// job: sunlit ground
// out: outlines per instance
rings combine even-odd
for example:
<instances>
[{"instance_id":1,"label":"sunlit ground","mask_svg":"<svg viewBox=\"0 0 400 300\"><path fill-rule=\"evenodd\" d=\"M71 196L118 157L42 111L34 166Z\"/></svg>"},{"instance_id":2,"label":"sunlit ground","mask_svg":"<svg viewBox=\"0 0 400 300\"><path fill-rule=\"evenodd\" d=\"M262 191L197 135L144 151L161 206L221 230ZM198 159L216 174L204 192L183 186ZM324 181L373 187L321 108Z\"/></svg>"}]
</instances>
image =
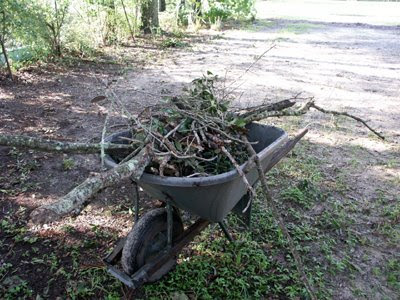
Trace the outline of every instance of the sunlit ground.
<instances>
[{"instance_id":1,"label":"sunlit ground","mask_svg":"<svg viewBox=\"0 0 400 300\"><path fill-rule=\"evenodd\" d=\"M267 18L276 18L305 19L311 21L336 22L347 23L366 23L376 25L400 25L400 2L366 1L276 1L258 1L256 5L257 13L257 17L262 19Z\"/></svg>"}]
</instances>

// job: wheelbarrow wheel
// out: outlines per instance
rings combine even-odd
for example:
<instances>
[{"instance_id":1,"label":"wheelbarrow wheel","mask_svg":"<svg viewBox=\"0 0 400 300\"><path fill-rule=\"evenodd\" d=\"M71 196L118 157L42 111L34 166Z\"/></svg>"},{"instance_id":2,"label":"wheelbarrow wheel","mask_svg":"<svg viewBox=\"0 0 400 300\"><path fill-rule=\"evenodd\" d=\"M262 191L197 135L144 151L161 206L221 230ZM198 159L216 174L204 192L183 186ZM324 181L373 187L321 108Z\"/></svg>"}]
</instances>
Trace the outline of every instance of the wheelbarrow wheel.
<instances>
[{"instance_id":1,"label":"wheelbarrow wheel","mask_svg":"<svg viewBox=\"0 0 400 300\"><path fill-rule=\"evenodd\" d=\"M133 227L127 237L122 253L121 263L123 269L128 275L132 275L134 273L153 258L157 256L167 245L167 211L163 208L159 208L150 211L140 218L138 222ZM149 282L153 282L158 280L172 269L176 263L176 259L173 258L167 262L154 274L150 277ZM173 241L184 231L183 224L179 216L174 211L173 218Z\"/></svg>"}]
</instances>

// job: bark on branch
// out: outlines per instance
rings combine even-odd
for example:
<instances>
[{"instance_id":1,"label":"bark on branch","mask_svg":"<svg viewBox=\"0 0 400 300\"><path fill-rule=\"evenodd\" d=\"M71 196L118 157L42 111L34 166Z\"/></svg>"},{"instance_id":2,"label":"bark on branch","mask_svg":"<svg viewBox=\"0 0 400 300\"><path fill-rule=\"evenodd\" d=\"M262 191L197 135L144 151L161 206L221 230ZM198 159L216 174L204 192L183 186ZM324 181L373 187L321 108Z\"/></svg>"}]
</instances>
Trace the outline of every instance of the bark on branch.
<instances>
[{"instance_id":1,"label":"bark on branch","mask_svg":"<svg viewBox=\"0 0 400 300\"><path fill-rule=\"evenodd\" d=\"M118 183L125 178L131 177L137 181L142 175L146 167L151 162L150 151L146 146L133 158L126 162L108 171L86 179L85 181L76 187L66 195L62 197L56 202L38 207L31 213L30 217L32 222L41 224L51 222L57 220L66 215L79 213L85 203L98 192L105 188Z\"/></svg>"},{"instance_id":2,"label":"bark on branch","mask_svg":"<svg viewBox=\"0 0 400 300\"><path fill-rule=\"evenodd\" d=\"M287 99L274 103L266 105L265 104L253 107L242 114L238 115L241 117L245 119L249 119L265 112L277 111L281 111L288 108L292 107L297 102L293 101L297 98L293 98L291 99Z\"/></svg>"},{"instance_id":3,"label":"bark on branch","mask_svg":"<svg viewBox=\"0 0 400 300\"><path fill-rule=\"evenodd\" d=\"M69 153L80 153L82 154L97 153L101 152L102 144L105 150L118 149L133 149L138 145L115 144L107 143L103 144L99 143L84 143L64 142L32 137L23 136L7 135L0 134L0 146L8 146L20 148L27 148L46 152Z\"/></svg>"},{"instance_id":4,"label":"bark on branch","mask_svg":"<svg viewBox=\"0 0 400 300\"><path fill-rule=\"evenodd\" d=\"M255 151L249 142L246 136L242 136L243 140L246 144L249 155L254 158L260 181L263 189L262 190L267 203L271 209L274 217L278 222L279 227L286 239L293 257L294 257L295 263L301 279L307 290L311 299L316 300L317 298L314 289L305 272L303 263L301 258L297 250L284 221L275 202L272 197L268 187L267 180L262 167L260 160ZM305 135L306 131L299 134L300 137Z\"/></svg>"},{"instance_id":5,"label":"bark on branch","mask_svg":"<svg viewBox=\"0 0 400 300\"><path fill-rule=\"evenodd\" d=\"M356 116L350 114L346 112L339 112L331 110L327 110L320 107L313 103L312 107L321 112L326 114L339 115L346 116L351 118L361 123L365 126L376 135L381 139L384 140L385 138L384 136L371 127L362 119Z\"/></svg>"},{"instance_id":6,"label":"bark on branch","mask_svg":"<svg viewBox=\"0 0 400 300\"><path fill-rule=\"evenodd\" d=\"M386 138L376 130L369 126L367 122L359 117L353 115L346 112L342 112L331 110L326 110L315 104L313 99L306 102L303 106L296 110L294 109L279 111L274 110L272 111L265 111L262 113L249 115L245 120L249 122L259 121L264 119L273 117L294 116L300 116L305 114L312 108L313 108L321 112L326 114L330 114L338 116L340 115L348 117L353 119L361 123L381 139L383 140Z\"/></svg>"}]
</instances>

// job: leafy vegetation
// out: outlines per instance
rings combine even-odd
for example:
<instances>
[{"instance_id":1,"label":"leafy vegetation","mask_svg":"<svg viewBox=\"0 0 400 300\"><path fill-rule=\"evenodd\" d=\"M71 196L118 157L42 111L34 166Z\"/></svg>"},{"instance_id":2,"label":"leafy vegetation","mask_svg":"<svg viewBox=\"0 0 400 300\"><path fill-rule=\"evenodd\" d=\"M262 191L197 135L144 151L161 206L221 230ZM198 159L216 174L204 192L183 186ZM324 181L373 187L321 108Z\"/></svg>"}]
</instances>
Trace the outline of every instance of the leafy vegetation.
<instances>
[{"instance_id":1,"label":"leafy vegetation","mask_svg":"<svg viewBox=\"0 0 400 300\"><path fill-rule=\"evenodd\" d=\"M2 47L0 63L7 67L9 75L12 76L12 70L20 67L27 63L38 60L58 58L67 55L76 55L82 57L93 55L105 46L126 43L129 39L134 40L136 35L142 30L146 33L162 33L159 23L158 1L154 0L133 1L99 0L2 0L0 4L0 43ZM216 0L208 1L208 5L202 4L202 1L184 0L169 1L165 7L161 5L160 17L168 19L170 24L166 24L166 28L176 28L176 23L184 24L197 23L201 26L213 23L218 19L223 20L230 18L245 18L254 15L254 0L248 0L235 1L229 0ZM183 47L183 43L174 39L164 41L163 47ZM177 4L179 13L176 14Z\"/></svg>"}]
</instances>

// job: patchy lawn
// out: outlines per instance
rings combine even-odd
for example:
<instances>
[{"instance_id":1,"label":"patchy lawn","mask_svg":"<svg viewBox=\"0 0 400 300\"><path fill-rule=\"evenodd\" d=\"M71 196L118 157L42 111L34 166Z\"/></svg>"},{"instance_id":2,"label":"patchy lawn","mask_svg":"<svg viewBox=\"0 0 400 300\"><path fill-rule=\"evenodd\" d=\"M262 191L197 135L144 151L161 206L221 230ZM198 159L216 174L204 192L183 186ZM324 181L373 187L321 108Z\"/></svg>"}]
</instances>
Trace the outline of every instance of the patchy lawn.
<instances>
[{"instance_id":1,"label":"patchy lawn","mask_svg":"<svg viewBox=\"0 0 400 300\"><path fill-rule=\"evenodd\" d=\"M243 27L189 38L169 37L155 43L144 40L133 47L109 48L109 56L90 61L82 61L28 68L18 74L19 79L16 85L0 83L0 131L6 133L19 133L72 141L99 141L108 105L89 101L96 96L104 95L104 85L111 86L132 113L140 106L155 103L161 93L178 93L184 85L208 69L226 79L225 86L237 95L242 95L237 105L280 99L302 92L307 96L314 96L320 106L349 112L369 119L371 125L382 131L387 138L383 143L354 121L322 115L316 112L301 118L275 120L274 124L282 127L290 134L307 125L312 129L290 155L269 173L271 189L306 265L306 271L318 291L319 298L352 299L397 299L400 294L400 158L399 51L399 26L383 23L368 14L357 17L363 22L351 23L343 19L340 11L330 14L325 21L290 10L290 16L272 19L267 16ZM78 216L43 226L28 224L28 213L37 206L54 201L88 176L101 170L96 156L46 154L0 147L0 298L84 298L202 298L301 298L306 296L284 239L263 200L255 200L252 228L248 231L235 216L228 217L228 225L237 242L230 245L216 226L211 226L180 254L178 267L162 280L135 292L130 291L106 272L101 260L118 238L128 233L132 225L132 193L129 181L103 192ZM243 72L272 42L277 46L242 77ZM110 119L110 131L122 129L120 115ZM154 200L147 199L143 211L157 204ZM364 13L365 3L351 2L351 6L360 5L360 14ZM275 12L283 8L274 2ZM383 9L393 15L394 9Z\"/></svg>"}]
</instances>

